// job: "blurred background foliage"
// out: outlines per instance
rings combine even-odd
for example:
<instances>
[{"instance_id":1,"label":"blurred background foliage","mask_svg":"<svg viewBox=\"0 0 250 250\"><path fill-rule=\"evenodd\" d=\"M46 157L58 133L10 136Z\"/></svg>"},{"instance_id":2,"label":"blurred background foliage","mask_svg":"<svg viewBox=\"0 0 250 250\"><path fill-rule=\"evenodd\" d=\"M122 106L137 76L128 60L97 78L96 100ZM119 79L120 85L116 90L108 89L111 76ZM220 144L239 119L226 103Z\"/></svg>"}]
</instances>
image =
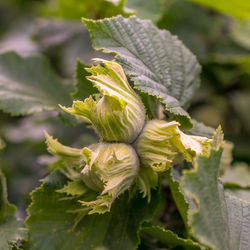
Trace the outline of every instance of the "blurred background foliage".
<instances>
[{"instance_id":1,"label":"blurred background foliage","mask_svg":"<svg viewBox=\"0 0 250 250\"><path fill-rule=\"evenodd\" d=\"M244 5L249 1L237 0L233 9L226 9L217 5L217 1L193 0L194 1L174 0L118 0L4 0L0 1L0 53L5 51L13 50L24 56L35 54L42 54L48 58L58 75L74 83L74 74L77 58L87 64L91 64L91 58L99 57L111 59L112 56L93 51L87 31L81 22L81 17L98 19L120 14L127 17L135 13L142 19L151 19L160 29L167 29L180 38L183 42L197 57L202 67L202 85L195 95L188 110L193 118L215 128L221 124L225 133L225 138L234 143L233 157L235 161L244 161L250 164L250 113L250 14L250 4ZM69 120L61 114L59 120L56 112L47 111L32 116L14 117L4 113L0 113L0 136L5 142L7 146L2 155L0 162L6 176L9 190L9 200L18 206L19 216L25 217L25 210L29 201L29 192L39 185L39 181L48 171L47 165L53 162L54 158L46 153L43 131L46 130L56 138L62 138L62 143L74 146L84 146L96 141L96 135L83 124L75 124L74 129L69 124ZM170 224L169 217L162 220ZM172 226L178 228L178 224Z\"/></svg>"}]
</instances>

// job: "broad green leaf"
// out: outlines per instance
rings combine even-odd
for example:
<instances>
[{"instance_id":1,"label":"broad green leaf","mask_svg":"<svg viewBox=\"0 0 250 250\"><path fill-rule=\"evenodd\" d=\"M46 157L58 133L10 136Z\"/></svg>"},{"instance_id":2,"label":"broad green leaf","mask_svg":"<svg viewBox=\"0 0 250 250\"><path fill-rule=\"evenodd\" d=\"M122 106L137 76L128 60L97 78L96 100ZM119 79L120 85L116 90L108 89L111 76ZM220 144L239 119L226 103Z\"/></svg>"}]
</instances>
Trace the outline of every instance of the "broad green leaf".
<instances>
[{"instance_id":1,"label":"broad green leaf","mask_svg":"<svg viewBox=\"0 0 250 250\"><path fill-rule=\"evenodd\" d=\"M230 188L250 188L250 168L247 164L243 163L237 163L232 167L228 168L224 174L221 178L222 181L225 187Z\"/></svg>"},{"instance_id":2,"label":"broad green leaf","mask_svg":"<svg viewBox=\"0 0 250 250\"><path fill-rule=\"evenodd\" d=\"M175 247L182 247L185 249L192 250L196 250L201 249L200 245L190 239L187 239L181 238L176 234L170 230L167 230L162 227L158 226L143 225L142 227L142 231L151 237L155 238L162 243L171 249Z\"/></svg>"},{"instance_id":3,"label":"broad green leaf","mask_svg":"<svg viewBox=\"0 0 250 250\"><path fill-rule=\"evenodd\" d=\"M238 1L232 0L222 0L218 1L216 0L187 0L189 1L203 5L209 7L218 11L226 14L236 18L242 19L246 19L250 18L250 2L245 0L236 0Z\"/></svg>"},{"instance_id":4,"label":"broad green leaf","mask_svg":"<svg viewBox=\"0 0 250 250\"><path fill-rule=\"evenodd\" d=\"M113 52L117 54L116 61L122 65L125 71L135 83L135 87L141 91L157 97L165 104L167 110L174 115L174 119L180 121L183 127L192 127L190 117L184 109L192 97L195 91L199 86L199 79L200 67L194 55L174 36L167 31L157 29L150 21L144 21L134 17L127 19L120 16L112 18L96 21L85 19L83 21L90 33L94 48L109 53Z\"/></svg>"},{"instance_id":5,"label":"broad green leaf","mask_svg":"<svg viewBox=\"0 0 250 250\"><path fill-rule=\"evenodd\" d=\"M213 146L209 157L203 156L199 156L196 161L194 169L185 172L182 181L184 191L190 198L194 199L197 205L197 209L189 213L189 221L193 236L203 244L213 249L228 250L243 249L245 250L250 248L250 203L247 202L232 196L225 193L223 186L218 180L218 176L222 151L219 141L221 141L220 136L217 136L214 140Z\"/></svg>"},{"instance_id":6,"label":"broad green leaf","mask_svg":"<svg viewBox=\"0 0 250 250\"><path fill-rule=\"evenodd\" d=\"M127 194L121 195L114 203L110 212L103 215L94 214L92 215L85 215L83 210L81 215L82 206L77 199L65 199L65 196L61 193L56 192L56 190L63 187L67 181L64 177L56 171L44 180L43 184L32 193L32 202L28 210L28 217L26 222L30 235L30 248L34 250L52 250L57 249L64 250L73 249L92 250L98 247L105 247L110 250L134 249L139 245L139 227L143 221L150 220L155 213L159 203L158 197L158 192L154 192L152 201L149 205L146 199L142 199L139 195L130 200Z\"/></svg>"},{"instance_id":7,"label":"broad green leaf","mask_svg":"<svg viewBox=\"0 0 250 250\"><path fill-rule=\"evenodd\" d=\"M86 71L85 67L88 67L79 60L77 60L75 78L76 79L75 86L75 91L72 95L73 98L77 100L83 100L91 95L96 93L98 92L96 88L94 88L92 83L88 80L87 81L86 77L91 75L90 73Z\"/></svg>"},{"instance_id":8,"label":"broad green leaf","mask_svg":"<svg viewBox=\"0 0 250 250\"><path fill-rule=\"evenodd\" d=\"M5 178L3 174L0 169L0 249L3 250L12 249L12 246L19 240L23 240L26 236L26 230L22 221L16 218L15 214L16 210L15 206L10 204L7 199L7 191L6 182Z\"/></svg>"},{"instance_id":9,"label":"broad green leaf","mask_svg":"<svg viewBox=\"0 0 250 250\"><path fill-rule=\"evenodd\" d=\"M52 70L47 60L43 57L35 56L24 58L13 52L8 52L0 55L0 109L14 115L21 115L30 114L44 110L49 110L58 109L58 104L67 105L71 103L70 93L72 92L72 85L65 85Z\"/></svg>"},{"instance_id":10,"label":"broad green leaf","mask_svg":"<svg viewBox=\"0 0 250 250\"><path fill-rule=\"evenodd\" d=\"M73 19L78 19L78 21L81 17L98 18L102 18L114 16L120 14L127 17L133 14L135 12L124 7L125 0L97 0L93 1L79 0L55 0L41 5L41 9L40 11L42 15L49 16L54 16L62 18Z\"/></svg>"}]
</instances>

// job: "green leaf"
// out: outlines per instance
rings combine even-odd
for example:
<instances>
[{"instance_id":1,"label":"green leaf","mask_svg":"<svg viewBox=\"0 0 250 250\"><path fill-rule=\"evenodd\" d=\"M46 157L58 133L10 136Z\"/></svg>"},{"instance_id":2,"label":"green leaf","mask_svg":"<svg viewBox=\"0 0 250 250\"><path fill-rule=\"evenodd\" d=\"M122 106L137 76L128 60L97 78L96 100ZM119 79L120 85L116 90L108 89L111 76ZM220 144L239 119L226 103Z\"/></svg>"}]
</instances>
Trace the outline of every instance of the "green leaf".
<instances>
[{"instance_id":1,"label":"green leaf","mask_svg":"<svg viewBox=\"0 0 250 250\"><path fill-rule=\"evenodd\" d=\"M110 250L114 249L135 249L139 243L139 227L143 221L150 220L155 213L159 203L159 199L158 192L154 192L152 201L149 205L146 199L141 199L139 195L130 200L127 194L121 195L115 202L112 207L111 212L103 215L94 214L92 215L84 215L79 217L79 212L83 208L77 199L66 199L64 195L54 191L63 187L67 180L56 171L44 180L43 184L32 193L32 202L28 210L28 217L26 221L30 235L30 245L31 249L48 250L61 249L59 250L77 249L92 250L98 247L105 247Z\"/></svg>"},{"instance_id":2,"label":"green leaf","mask_svg":"<svg viewBox=\"0 0 250 250\"><path fill-rule=\"evenodd\" d=\"M231 188L250 188L250 168L247 164L243 163L238 163L234 166L232 167L227 169L225 173L221 178L222 181L224 185L224 187Z\"/></svg>"},{"instance_id":3,"label":"green leaf","mask_svg":"<svg viewBox=\"0 0 250 250\"><path fill-rule=\"evenodd\" d=\"M189 197L194 199L197 205L197 209L189 213L189 220L193 236L203 244L213 249L228 250L233 250L237 249L241 250L250 248L250 203L229 195L225 193L223 186L218 180L218 176L222 152L222 148L218 145L221 137L220 135L214 138L214 146L211 150L209 157L203 156L199 156L196 161L194 169L187 171L184 173L182 182L184 191Z\"/></svg>"},{"instance_id":4,"label":"green leaf","mask_svg":"<svg viewBox=\"0 0 250 250\"><path fill-rule=\"evenodd\" d=\"M142 228L142 232L146 233L147 234L151 237L155 238L168 247L172 249L172 248L177 247L182 247L185 249L192 250L196 250L201 249L200 245L197 243L196 243L190 239L185 239L181 238L176 234L170 230L167 230L162 227L158 226L152 226L148 225L144 226L143 224Z\"/></svg>"},{"instance_id":5,"label":"green leaf","mask_svg":"<svg viewBox=\"0 0 250 250\"><path fill-rule=\"evenodd\" d=\"M58 109L58 104L67 105L71 103L70 93L72 92L72 86L63 84L63 83L52 70L47 60L43 57L35 56L24 58L13 52L8 52L0 55L0 109L14 115L21 115L30 114L44 110L49 110Z\"/></svg>"},{"instance_id":6,"label":"green leaf","mask_svg":"<svg viewBox=\"0 0 250 250\"><path fill-rule=\"evenodd\" d=\"M218 11L224 13L233 17L242 19L246 19L250 18L250 2L245 0L236 0L238 1L232 0L219 0L221 1L213 0L189 0L189 1L203 5L209 7Z\"/></svg>"},{"instance_id":7,"label":"green leaf","mask_svg":"<svg viewBox=\"0 0 250 250\"><path fill-rule=\"evenodd\" d=\"M86 77L92 75L87 71L86 71L85 67L89 67L88 66L84 64L79 60L77 60L76 69L75 79L76 79L75 87L75 91L72 95L73 98L77 100L83 100L91 95L96 93L98 92L97 90L90 81L86 79Z\"/></svg>"},{"instance_id":8,"label":"green leaf","mask_svg":"<svg viewBox=\"0 0 250 250\"><path fill-rule=\"evenodd\" d=\"M113 52L117 54L116 61L122 65L126 73L130 75L131 79L135 82L135 87L141 91L157 97L165 104L167 110L174 115L174 119L179 121L185 127L192 127L190 117L184 108L191 99L195 90L199 87L200 79L199 80L200 67L194 55L178 40L176 36L173 36L167 31L157 29L150 21L144 21L134 17L127 19L119 16L113 18L96 21L85 19L83 21L90 33L94 48L108 53Z\"/></svg>"},{"instance_id":9,"label":"green leaf","mask_svg":"<svg viewBox=\"0 0 250 250\"><path fill-rule=\"evenodd\" d=\"M11 249L12 249L13 244L14 244L19 240L23 240L26 236L26 229L25 229L22 221L16 218L15 214L16 210L15 206L10 204L7 199L7 192L6 181L4 176L1 170L0 171L0 249L4 250Z\"/></svg>"}]
</instances>

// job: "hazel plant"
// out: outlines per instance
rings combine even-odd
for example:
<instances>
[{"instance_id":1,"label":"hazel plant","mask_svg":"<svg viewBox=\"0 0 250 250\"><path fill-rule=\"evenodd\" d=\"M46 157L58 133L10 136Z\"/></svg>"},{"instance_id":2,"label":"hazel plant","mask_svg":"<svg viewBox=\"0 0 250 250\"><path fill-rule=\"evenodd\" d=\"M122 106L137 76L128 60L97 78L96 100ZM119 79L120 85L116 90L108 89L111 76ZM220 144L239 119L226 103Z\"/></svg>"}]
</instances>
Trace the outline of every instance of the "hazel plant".
<instances>
[{"instance_id":1,"label":"hazel plant","mask_svg":"<svg viewBox=\"0 0 250 250\"><path fill-rule=\"evenodd\" d=\"M78 118L91 124L93 128L103 141L132 143L141 131L145 120L145 109L142 102L139 97L128 83L126 76L121 66L114 62L110 62L99 59L95 59L95 61L101 61L100 65L85 69L93 75L87 77L101 93L99 95L91 96L84 101L74 101L72 108L68 108L62 107L62 109L69 113L77 116Z\"/></svg>"},{"instance_id":2,"label":"hazel plant","mask_svg":"<svg viewBox=\"0 0 250 250\"><path fill-rule=\"evenodd\" d=\"M134 187L150 202L150 190L157 187L159 184L158 175L172 166L185 160L192 162L197 155L205 155L209 154L210 146L210 140L205 137L187 135L180 130L180 125L177 121L155 120L149 120L146 114L146 110L142 101L130 85L122 68L117 62L98 59L99 65L85 69L93 75L87 77L100 92L87 98L83 101L74 101L72 107L69 108L61 106L63 110L73 115L78 119L88 123L100 137L100 142L81 149L71 148L61 144L46 133L46 140L49 152L61 158L67 167L67 176L73 181L81 181L86 187L90 195L83 195L79 201L87 210L89 214L94 213L104 213L110 211L113 202L119 195ZM73 195L73 193L67 193Z\"/></svg>"}]
</instances>

